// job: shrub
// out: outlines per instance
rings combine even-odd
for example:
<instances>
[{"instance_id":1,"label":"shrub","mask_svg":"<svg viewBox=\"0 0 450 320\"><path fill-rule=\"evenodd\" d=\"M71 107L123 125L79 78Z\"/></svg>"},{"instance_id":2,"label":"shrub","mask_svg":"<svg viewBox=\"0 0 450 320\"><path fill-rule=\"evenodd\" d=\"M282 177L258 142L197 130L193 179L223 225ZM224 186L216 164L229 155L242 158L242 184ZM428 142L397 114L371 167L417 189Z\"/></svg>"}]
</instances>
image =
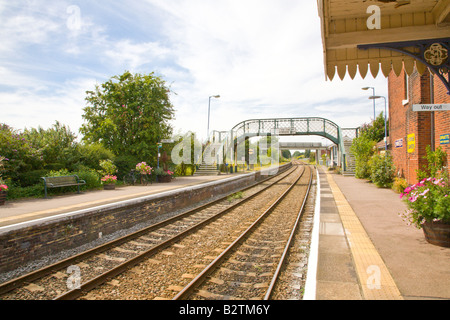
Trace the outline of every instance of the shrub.
<instances>
[{"instance_id":1,"label":"shrub","mask_svg":"<svg viewBox=\"0 0 450 320\"><path fill-rule=\"evenodd\" d=\"M374 121L372 124L366 124L361 127L361 132L358 138L354 139L351 150L355 156L355 174L356 178L363 179L371 179L372 174L371 169L369 162L375 153L376 149L375 148L376 144L384 139L385 131L385 127L384 116L382 112Z\"/></svg>"},{"instance_id":2,"label":"shrub","mask_svg":"<svg viewBox=\"0 0 450 320\"><path fill-rule=\"evenodd\" d=\"M92 169L87 169L89 170L78 171L80 172L74 172L73 174L78 176L81 180L85 180L86 181L86 185L82 186L81 189L84 190L93 189L97 189L102 187L102 182L101 184L100 176L96 171Z\"/></svg>"},{"instance_id":3,"label":"shrub","mask_svg":"<svg viewBox=\"0 0 450 320\"><path fill-rule=\"evenodd\" d=\"M354 140L351 149L355 157L355 174L356 178L361 179L371 179L371 168L369 162L371 158L374 154L374 148L377 143L371 140L367 134L363 134Z\"/></svg>"},{"instance_id":4,"label":"shrub","mask_svg":"<svg viewBox=\"0 0 450 320\"><path fill-rule=\"evenodd\" d=\"M48 173L48 170L35 170L33 171L26 172L22 173L19 173L18 178L18 184L22 187L34 186L42 182L41 177L46 177Z\"/></svg>"},{"instance_id":5,"label":"shrub","mask_svg":"<svg viewBox=\"0 0 450 320\"><path fill-rule=\"evenodd\" d=\"M408 183L407 183L406 179L402 178L395 178L394 181L392 188L394 191L400 194L401 193L408 187Z\"/></svg>"},{"instance_id":6,"label":"shrub","mask_svg":"<svg viewBox=\"0 0 450 320\"><path fill-rule=\"evenodd\" d=\"M62 169L58 170L51 170L48 174L49 177L58 177L67 176L71 175L68 169Z\"/></svg>"},{"instance_id":7,"label":"shrub","mask_svg":"<svg viewBox=\"0 0 450 320\"><path fill-rule=\"evenodd\" d=\"M44 166L44 169L51 171L58 171L64 169L64 164L58 163L49 163Z\"/></svg>"},{"instance_id":8,"label":"shrub","mask_svg":"<svg viewBox=\"0 0 450 320\"><path fill-rule=\"evenodd\" d=\"M95 143L93 144L85 144L79 145L78 149L81 156L81 161L80 159L81 164L92 169L101 170L100 162L103 160L110 160L114 161L115 157L113 153L100 144Z\"/></svg>"},{"instance_id":9,"label":"shrub","mask_svg":"<svg viewBox=\"0 0 450 320\"><path fill-rule=\"evenodd\" d=\"M3 160L3 177L17 180L19 172L24 172L34 170L42 169L43 161L42 153L29 142L23 134L5 124L0 124L0 156Z\"/></svg>"},{"instance_id":10,"label":"shrub","mask_svg":"<svg viewBox=\"0 0 450 320\"><path fill-rule=\"evenodd\" d=\"M42 198L44 195L44 185L42 182L41 184L37 184L33 186L23 187L17 186L13 186L9 187L7 196L8 200L12 200L24 198Z\"/></svg>"},{"instance_id":11,"label":"shrub","mask_svg":"<svg viewBox=\"0 0 450 320\"><path fill-rule=\"evenodd\" d=\"M386 153L385 155L374 155L370 161L371 169L371 180L377 187L382 188L391 188L392 186L395 175L395 168L393 164L392 158L390 154Z\"/></svg>"},{"instance_id":12,"label":"shrub","mask_svg":"<svg viewBox=\"0 0 450 320\"><path fill-rule=\"evenodd\" d=\"M132 169L136 169L136 164L140 162L141 161L133 156L126 155L124 156L117 156L114 162L117 167L117 175L119 179L123 179L123 177L127 175Z\"/></svg>"},{"instance_id":13,"label":"shrub","mask_svg":"<svg viewBox=\"0 0 450 320\"><path fill-rule=\"evenodd\" d=\"M423 170L417 170L417 179L420 180L426 179L429 177L438 177L441 172L447 164L447 155L445 151L441 147L437 148L433 153L431 150L431 146L427 146L426 151L427 155L423 158L427 160L428 164L427 166L423 166Z\"/></svg>"},{"instance_id":14,"label":"shrub","mask_svg":"<svg viewBox=\"0 0 450 320\"><path fill-rule=\"evenodd\" d=\"M40 127L37 128L25 129L23 135L33 146L41 151L43 159L45 163L62 163L67 167L79 161L79 155L77 151L78 142L76 141L77 135L71 131L69 127L56 121L54 125L48 129L44 129Z\"/></svg>"},{"instance_id":15,"label":"shrub","mask_svg":"<svg viewBox=\"0 0 450 320\"><path fill-rule=\"evenodd\" d=\"M115 166L111 160L101 160L99 165L103 169L98 172L102 175L112 175L116 173L117 171L117 167Z\"/></svg>"}]
</instances>

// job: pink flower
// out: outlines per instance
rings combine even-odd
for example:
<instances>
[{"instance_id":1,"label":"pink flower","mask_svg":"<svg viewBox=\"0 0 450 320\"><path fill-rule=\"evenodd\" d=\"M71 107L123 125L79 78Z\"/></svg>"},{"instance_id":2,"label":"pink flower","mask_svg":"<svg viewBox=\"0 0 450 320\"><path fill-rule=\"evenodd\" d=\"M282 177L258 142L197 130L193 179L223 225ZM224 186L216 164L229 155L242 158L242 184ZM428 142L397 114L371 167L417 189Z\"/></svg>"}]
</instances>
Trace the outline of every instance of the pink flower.
<instances>
[{"instance_id":1,"label":"pink flower","mask_svg":"<svg viewBox=\"0 0 450 320\"><path fill-rule=\"evenodd\" d=\"M0 185L0 191L4 191L8 190L8 186L4 185Z\"/></svg>"},{"instance_id":2,"label":"pink flower","mask_svg":"<svg viewBox=\"0 0 450 320\"><path fill-rule=\"evenodd\" d=\"M108 175L104 177L100 180L103 182L110 183L116 183L117 181L117 177L115 176Z\"/></svg>"}]
</instances>

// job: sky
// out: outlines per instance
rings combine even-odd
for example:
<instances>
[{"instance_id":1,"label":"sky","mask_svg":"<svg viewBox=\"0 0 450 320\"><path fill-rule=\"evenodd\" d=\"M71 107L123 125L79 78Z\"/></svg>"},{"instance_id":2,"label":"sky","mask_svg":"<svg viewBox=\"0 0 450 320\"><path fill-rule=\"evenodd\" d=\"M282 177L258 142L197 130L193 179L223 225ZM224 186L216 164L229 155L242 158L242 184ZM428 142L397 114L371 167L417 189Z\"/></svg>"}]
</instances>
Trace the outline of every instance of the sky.
<instances>
[{"instance_id":1,"label":"sky","mask_svg":"<svg viewBox=\"0 0 450 320\"><path fill-rule=\"evenodd\" d=\"M363 87L375 87L377 95L387 96L387 81L381 73L375 80L369 72L365 80L358 75L352 81L348 76L342 81L337 77L332 81L326 81L324 70L320 20L316 0L126 0L67 1L63 0L0 0L0 121L20 130L33 127L48 128L58 121L77 133L83 122L82 115L87 91L117 75L127 71L144 74L153 72L164 79L172 90L171 101L176 111L176 118L172 123L175 133L196 132L199 138L205 138L207 132L209 96L220 95L220 99L211 99L210 130L227 131L244 120L253 119L303 117L324 117L343 127L357 127L373 119L373 102L368 99L373 91L362 91ZM379 99L376 108L377 115L384 110L384 101Z\"/></svg>"}]
</instances>

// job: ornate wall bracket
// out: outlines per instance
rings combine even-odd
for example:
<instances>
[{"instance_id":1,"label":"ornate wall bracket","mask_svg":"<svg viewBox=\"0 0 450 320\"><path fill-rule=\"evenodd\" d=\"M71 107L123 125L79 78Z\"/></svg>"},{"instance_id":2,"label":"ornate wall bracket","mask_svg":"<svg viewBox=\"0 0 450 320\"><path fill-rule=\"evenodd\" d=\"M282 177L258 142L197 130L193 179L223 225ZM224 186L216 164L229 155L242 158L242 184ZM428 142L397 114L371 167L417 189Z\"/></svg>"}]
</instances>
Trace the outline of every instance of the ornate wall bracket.
<instances>
[{"instance_id":1,"label":"ornate wall bracket","mask_svg":"<svg viewBox=\"0 0 450 320\"><path fill-rule=\"evenodd\" d=\"M449 77L450 65L450 60L449 56L450 52L450 38L444 38L442 39L435 39L415 41L398 42L390 43L385 43L365 45L359 45L358 48L364 50L372 48L384 49L399 52L415 59L419 61L429 68L444 84L448 91L449 96L450 94L450 81Z\"/></svg>"}]
</instances>

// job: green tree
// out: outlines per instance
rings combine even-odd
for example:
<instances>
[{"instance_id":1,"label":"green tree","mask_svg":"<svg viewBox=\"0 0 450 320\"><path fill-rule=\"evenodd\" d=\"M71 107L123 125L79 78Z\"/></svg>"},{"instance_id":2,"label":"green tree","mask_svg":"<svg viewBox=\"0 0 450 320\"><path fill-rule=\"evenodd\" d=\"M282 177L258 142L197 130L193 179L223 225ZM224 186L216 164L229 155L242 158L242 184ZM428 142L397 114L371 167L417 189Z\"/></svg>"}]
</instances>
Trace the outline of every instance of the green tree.
<instances>
[{"instance_id":1,"label":"green tree","mask_svg":"<svg viewBox=\"0 0 450 320\"><path fill-rule=\"evenodd\" d=\"M84 135L83 140L93 143L99 142L117 155L128 155L138 157L143 161L156 162L157 150L157 144L161 139L171 136L172 128L168 122L174 118L174 110L169 98L170 89L166 85L165 81L152 73L148 75L134 74L126 72L122 75L113 77L108 81L96 87L95 91L88 91L86 100L88 105L84 110L83 118L85 122L79 131Z\"/></svg>"},{"instance_id":2,"label":"green tree","mask_svg":"<svg viewBox=\"0 0 450 320\"><path fill-rule=\"evenodd\" d=\"M365 134L369 140L374 141L377 143L384 140L385 134L385 124L384 113L382 112L375 120L375 121L370 124L366 124L361 127L361 133ZM389 137L389 121L387 121L387 127L388 129L387 134Z\"/></svg>"},{"instance_id":3,"label":"green tree","mask_svg":"<svg viewBox=\"0 0 450 320\"><path fill-rule=\"evenodd\" d=\"M292 157L296 159L300 157L302 155L300 151L295 151Z\"/></svg>"},{"instance_id":4,"label":"green tree","mask_svg":"<svg viewBox=\"0 0 450 320\"><path fill-rule=\"evenodd\" d=\"M292 158L292 156L290 150L283 150L281 151L283 158L284 158L288 160Z\"/></svg>"}]
</instances>

